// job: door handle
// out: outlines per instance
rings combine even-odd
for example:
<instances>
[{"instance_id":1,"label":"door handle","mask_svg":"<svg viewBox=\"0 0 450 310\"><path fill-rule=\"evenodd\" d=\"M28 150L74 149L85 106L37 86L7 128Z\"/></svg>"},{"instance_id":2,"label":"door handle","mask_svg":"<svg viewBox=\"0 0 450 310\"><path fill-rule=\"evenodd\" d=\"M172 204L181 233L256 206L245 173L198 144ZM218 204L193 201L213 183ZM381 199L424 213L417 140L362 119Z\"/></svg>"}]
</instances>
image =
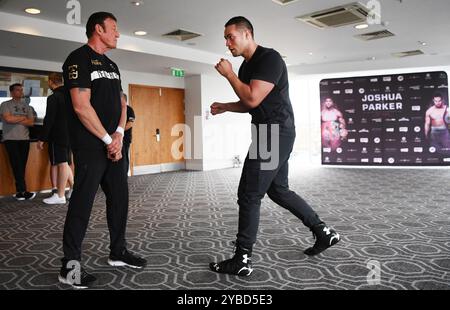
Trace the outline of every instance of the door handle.
<instances>
[{"instance_id":1,"label":"door handle","mask_svg":"<svg viewBox=\"0 0 450 310\"><path fill-rule=\"evenodd\" d=\"M160 134L160 129L156 129L156 134L154 135L156 138L157 142L160 142L161 139Z\"/></svg>"}]
</instances>

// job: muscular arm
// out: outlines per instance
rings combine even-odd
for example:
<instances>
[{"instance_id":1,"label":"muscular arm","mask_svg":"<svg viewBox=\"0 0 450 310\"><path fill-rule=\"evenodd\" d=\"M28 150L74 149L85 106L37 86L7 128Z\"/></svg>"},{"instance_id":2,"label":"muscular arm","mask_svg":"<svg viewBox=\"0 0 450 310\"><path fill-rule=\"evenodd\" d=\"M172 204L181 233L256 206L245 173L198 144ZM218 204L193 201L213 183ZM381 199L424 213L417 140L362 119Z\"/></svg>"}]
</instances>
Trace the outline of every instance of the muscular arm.
<instances>
[{"instance_id":1,"label":"muscular arm","mask_svg":"<svg viewBox=\"0 0 450 310\"><path fill-rule=\"evenodd\" d=\"M231 63L228 60L222 59L215 67L218 72L227 79L230 84L238 97L239 97L241 105L245 106L248 110L253 109L260 105L266 96L271 92L274 87L272 83L260 80L251 80L249 85L243 83L233 71Z\"/></svg>"},{"instance_id":2,"label":"muscular arm","mask_svg":"<svg viewBox=\"0 0 450 310\"><path fill-rule=\"evenodd\" d=\"M30 118L25 118L25 120L21 121L20 124L28 127L34 126L34 117Z\"/></svg>"},{"instance_id":3,"label":"muscular arm","mask_svg":"<svg viewBox=\"0 0 450 310\"><path fill-rule=\"evenodd\" d=\"M431 120L429 111L426 112L425 120L425 124L424 128L425 132L425 138L429 139L428 138L428 137L430 129Z\"/></svg>"},{"instance_id":4,"label":"muscular arm","mask_svg":"<svg viewBox=\"0 0 450 310\"><path fill-rule=\"evenodd\" d=\"M91 89L81 88L73 88L69 91L71 96L74 110L81 122L86 128L90 132L98 138L102 139L107 133L101 122L98 117L90 102L91 93Z\"/></svg>"},{"instance_id":5,"label":"muscular arm","mask_svg":"<svg viewBox=\"0 0 450 310\"><path fill-rule=\"evenodd\" d=\"M241 101L237 101L239 102L220 103L216 102L211 105L211 114L214 115L220 114L225 112L229 112L244 113L248 112L250 109L244 105Z\"/></svg>"},{"instance_id":6,"label":"muscular arm","mask_svg":"<svg viewBox=\"0 0 450 310\"><path fill-rule=\"evenodd\" d=\"M258 107L267 95L271 92L274 87L274 84L265 81L259 80L251 80L250 84L248 85L240 81L233 71L227 78L229 82L233 88L237 96L241 99L239 103L245 107L249 110Z\"/></svg>"},{"instance_id":7,"label":"muscular arm","mask_svg":"<svg viewBox=\"0 0 450 310\"><path fill-rule=\"evenodd\" d=\"M339 112L338 115L338 119L341 126L340 128L343 129L347 128L346 127L346 123L341 112Z\"/></svg>"}]
</instances>

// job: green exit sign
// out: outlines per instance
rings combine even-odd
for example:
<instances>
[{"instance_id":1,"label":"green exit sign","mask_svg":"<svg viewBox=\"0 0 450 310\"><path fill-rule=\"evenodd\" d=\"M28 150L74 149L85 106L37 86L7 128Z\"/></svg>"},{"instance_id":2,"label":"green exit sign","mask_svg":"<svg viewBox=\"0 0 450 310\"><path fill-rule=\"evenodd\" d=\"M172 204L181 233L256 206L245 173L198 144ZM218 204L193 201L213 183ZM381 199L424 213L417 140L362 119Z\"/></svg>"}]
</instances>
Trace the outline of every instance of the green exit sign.
<instances>
[{"instance_id":1,"label":"green exit sign","mask_svg":"<svg viewBox=\"0 0 450 310\"><path fill-rule=\"evenodd\" d=\"M171 68L172 76L177 77L184 77L185 75L185 71L181 69L175 68Z\"/></svg>"}]
</instances>

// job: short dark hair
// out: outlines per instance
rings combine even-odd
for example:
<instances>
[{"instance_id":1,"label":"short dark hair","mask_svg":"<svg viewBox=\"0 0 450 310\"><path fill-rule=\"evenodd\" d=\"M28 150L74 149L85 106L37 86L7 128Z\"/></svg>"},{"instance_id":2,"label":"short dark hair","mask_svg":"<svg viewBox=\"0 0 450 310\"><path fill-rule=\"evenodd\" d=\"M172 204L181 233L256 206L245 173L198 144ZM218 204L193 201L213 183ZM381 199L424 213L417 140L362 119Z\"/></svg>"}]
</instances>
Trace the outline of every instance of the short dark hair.
<instances>
[{"instance_id":1,"label":"short dark hair","mask_svg":"<svg viewBox=\"0 0 450 310\"><path fill-rule=\"evenodd\" d=\"M432 98L437 98L435 97L443 98L442 94L438 92L434 93Z\"/></svg>"},{"instance_id":2,"label":"short dark hair","mask_svg":"<svg viewBox=\"0 0 450 310\"><path fill-rule=\"evenodd\" d=\"M117 22L117 20L115 16L111 13L107 12L98 12L94 13L90 16L86 25L86 34L89 40L89 38L91 38L95 31L95 26L97 25L101 25L104 30L105 28L104 21L109 18L110 18Z\"/></svg>"},{"instance_id":3,"label":"short dark hair","mask_svg":"<svg viewBox=\"0 0 450 310\"><path fill-rule=\"evenodd\" d=\"M128 101L128 98L126 94L124 93L122 93L123 98L124 96L125 101Z\"/></svg>"},{"instance_id":4,"label":"short dark hair","mask_svg":"<svg viewBox=\"0 0 450 310\"><path fill-rule=\"evenodd\" d=\"M48 75L48 80L51 81L56 84L62 84L63 82L63 75L61 73L53 72Z\"/></svg>"},{"instance_id":5,"label":"short dark hair","mask_svg":"<svg viewBox=\"0 0 450 310\"><path fill-rule=\"evenodd\" d=\"M246 18L242 16L237 16L232 18L225 24L225 28L226 27L233 25L237 25L237 27L241 28L245 28L249 30L251 33L252 37L254 37L254 30L253 26L250 21Z\"/></svg>"},{"instance_id":6,"label":"short dark hair","mask_svg":"<svg viewBox=\"0 0 450 310\"><path fill-rule=\"evenodd\" d=\"M18 83L15 83L9 86L9 90L10 92L14 91L14 88L17 87L22 87L22 84Z\"/></svg>"}]
</instances>

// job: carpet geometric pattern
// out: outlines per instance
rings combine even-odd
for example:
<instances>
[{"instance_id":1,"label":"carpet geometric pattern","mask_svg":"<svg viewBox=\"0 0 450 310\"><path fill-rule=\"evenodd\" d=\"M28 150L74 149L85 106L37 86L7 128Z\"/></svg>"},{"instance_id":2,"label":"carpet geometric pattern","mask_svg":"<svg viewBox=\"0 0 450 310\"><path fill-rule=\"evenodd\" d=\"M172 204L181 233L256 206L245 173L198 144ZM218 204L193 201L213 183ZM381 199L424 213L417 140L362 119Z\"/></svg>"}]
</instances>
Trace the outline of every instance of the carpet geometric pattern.
<instances>
[{"instance_id":1,"label":"carpet geometric pattern","mask_svg":"<svg viewBox=\"0 0 450 310\"><path fill-rule=\"evenodd\" d=\"M247 278L219 274L209 271L207 263L231 257L237 228L238 212L236 197L240 168L206 172L192 172L188 171L131 177L129 181L130 196L127 238L129 249L148 259L148 266L143 270L110 267L106 263L109 252L109 235L106 222L105 197L100 190L95 200L87 234L83 244L83 266L99 278L95 289L157 289L282 290L319 289L359 290L367 289L419 290L424 289L450 289L450 174L448 170L429 169L421 170L400 169L381 170L319 168L315 169L291 169L290 187L311 204L322 220L339 232L342 238L341 242L316 257L308 257L302 252L314 242L311 232L299 220L266 197L262 202L259 232L253 255L254 274ZM47 206L40 201L48 195L40 194L34 201L18 202L10 197L0 198L0 289L68 289L56 281L62 254L62 233L66 210L66 206Z\"/></svg>"}]
</instances>

